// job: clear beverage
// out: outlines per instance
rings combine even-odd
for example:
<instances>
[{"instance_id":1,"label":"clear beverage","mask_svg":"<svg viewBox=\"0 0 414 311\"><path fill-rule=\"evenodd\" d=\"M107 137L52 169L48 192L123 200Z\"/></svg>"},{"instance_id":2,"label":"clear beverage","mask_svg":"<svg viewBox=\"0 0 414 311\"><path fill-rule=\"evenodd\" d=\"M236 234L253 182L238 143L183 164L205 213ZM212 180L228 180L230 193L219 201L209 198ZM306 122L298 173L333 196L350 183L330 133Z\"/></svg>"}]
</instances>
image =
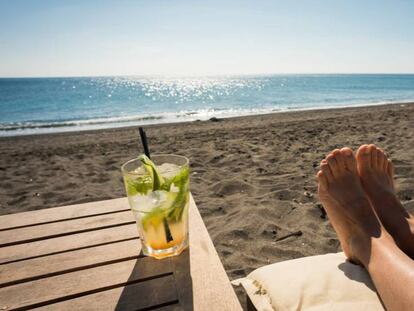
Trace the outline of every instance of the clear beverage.
<instances>
[{"instance_id":1,"label":"clear beverage","mask_svg":"<svg viewBox=\"0 0 414 311\"><path fill-rule=\"evenodd\" d=\"M152 155L151 160L144 156L126 162L122 167L124 182L130 206L135 217L142 243L143 254L157 258L162 258L180 254L188 245L188 219L189 197L189 162L187 158L175 155Z\"/></svg>"}]
</instances>

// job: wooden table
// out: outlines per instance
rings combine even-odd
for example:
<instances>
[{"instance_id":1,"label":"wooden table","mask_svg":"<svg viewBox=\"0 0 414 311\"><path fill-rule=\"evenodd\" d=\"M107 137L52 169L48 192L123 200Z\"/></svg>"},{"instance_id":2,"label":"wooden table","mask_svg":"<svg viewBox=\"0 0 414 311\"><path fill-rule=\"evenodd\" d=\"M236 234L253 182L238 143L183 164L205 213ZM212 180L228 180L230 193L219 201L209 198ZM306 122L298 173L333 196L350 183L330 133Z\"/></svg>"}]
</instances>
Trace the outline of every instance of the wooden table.
<instances>
[{"instance_id":1,"label":"wooden table","mask_svg":"<svg viewBox=\"0 0 414 311\"><path fill-rule=\"evenodd\" d=\"M143 256L136 226L126 198L117 199L0 216L0 310L26 310L36 308L43 310L217 310L242 310L198 211L192 198L190 208L190 249L177 257L158 260Z\"/></svg>"}]
</instances>

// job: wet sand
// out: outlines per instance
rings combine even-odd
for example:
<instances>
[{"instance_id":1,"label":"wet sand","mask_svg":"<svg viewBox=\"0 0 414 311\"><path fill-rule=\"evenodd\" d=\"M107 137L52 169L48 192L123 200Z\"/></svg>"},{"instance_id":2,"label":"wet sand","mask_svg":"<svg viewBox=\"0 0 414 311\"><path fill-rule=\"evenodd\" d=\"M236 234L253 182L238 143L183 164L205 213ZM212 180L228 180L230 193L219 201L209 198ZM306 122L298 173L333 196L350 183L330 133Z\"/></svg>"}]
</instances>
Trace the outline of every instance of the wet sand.
<instances>
[{"instance_id":1,"label":"wet sand","mask_svg":"<svg viewBox=\"0 0 414 311\"><path fill-rule=\"evenodd\" d=\"M146 126L152 153L177 153L189 157L191 162L191 189L203 218L227 272L231 279L241 277L258 267L275 262L299 257L339 251L339 243L332 228L322 212L316 196L316 183L314 177L321 159L334 148L348 146L354 149L364 143L374 143L386 150L393 160L396 170L398 195L407 209L414 210L414 104L405 104L328 110L295 112L176 124ZM0 138L0 213L5 214L125 196L120 170L122 163L142 152L137 128L106 130L7 138Z\"/></svg>"}]
</instances>

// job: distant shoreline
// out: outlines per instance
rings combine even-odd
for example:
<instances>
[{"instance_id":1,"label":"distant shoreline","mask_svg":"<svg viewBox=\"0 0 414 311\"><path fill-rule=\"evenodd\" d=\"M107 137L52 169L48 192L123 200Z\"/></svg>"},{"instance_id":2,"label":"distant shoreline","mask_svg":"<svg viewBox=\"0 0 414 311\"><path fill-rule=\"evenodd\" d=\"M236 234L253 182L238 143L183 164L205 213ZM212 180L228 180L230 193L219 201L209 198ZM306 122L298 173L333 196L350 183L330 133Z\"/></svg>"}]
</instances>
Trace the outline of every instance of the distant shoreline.
<instances>
[{"instance_id":1,"label":"distant shoreline","mask_svg":"<svg viewBox=\"0 0 414 311\"><path fill-rule=\"evenodd\" d=\"M157 117L147 117L148 121L144 122L124 121L126 122L102 122L94 128L94 125L88 125L88 121L84 120L86 125L74 125L66 127L65 125L57 126L56 127L52 126L42 127L47 130L43 132L35 131L39 128L33 127L33 133L16 133L11 135L7 135L8 133L12 133L16 130L0 130L0 139L16 137L52 135L57 134L65 134L86 132L87 133L104 130L128 129L143 126L147 127L150 126L179 124L195 122L208 122L211 118L229 120L233 119L268 115L286 113L291 113L311 111L323 111L370 107L377 107L393 105L409 105L414 104L414 100L408 100L406 101L371 103L360 104L345 106L335 106L317 107L303 108L289 109L277 111L271 111L263 113L241 115L223 116L218 117L212 116L209 118L202 120L179 120L172 122L168 120L165 122L156 122L162 119Z\"/></svg>"},{"instance_id":2,"label":"distant shoreline","mask_svg":"<svg viewBox=\"0 0 414 311\"><path fill-rule=\"evenodd\" d=\"M398 104L414 102L414 75L314 74L303 75L297 74L283 75L265 75L182 77L154 77L148 76L120 77L46 78L0 79L0 136L12 136L93 130L155 124L166 124L200 120L205 121L211 118L225 118L286 112L371 106L385 104Z\"/></svg>"}]
</instances>

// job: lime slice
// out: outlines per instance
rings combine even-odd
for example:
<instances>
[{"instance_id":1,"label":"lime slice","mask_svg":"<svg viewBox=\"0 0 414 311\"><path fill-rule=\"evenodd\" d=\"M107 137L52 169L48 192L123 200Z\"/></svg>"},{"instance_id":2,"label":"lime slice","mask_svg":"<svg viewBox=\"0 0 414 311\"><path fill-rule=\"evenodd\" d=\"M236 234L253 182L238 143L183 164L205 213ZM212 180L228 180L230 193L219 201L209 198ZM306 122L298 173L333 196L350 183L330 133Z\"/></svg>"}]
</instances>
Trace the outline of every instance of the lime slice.
<instances>
[{"instance_id":1,"label":"lime slice","mask_svg":"<svg viewBox=\"0 0 414 311\"><path fill-rule=\"evenodd\" d=\"M147 171L151 178L153 182L152 189L154 191L162 189L162 187L164 183L165 182L163 177L162 177L154 163L145 155L140 155L138 158L142 163L144 167Z\"/></svg>"},{"instance_id":2,"label":"lime slice","mask_svg":"<svg viewBox=\"0 0 414 311\"><path fill-rule=\"evenodd\" d=\"M171 187L175 187L179 189L176 197L172 205L168 214L168 219L175 222L180 221L183 211L188 201L189 175L189 171L188 167L184 167L171 181Z\"/></svg>"}]
</instances>

